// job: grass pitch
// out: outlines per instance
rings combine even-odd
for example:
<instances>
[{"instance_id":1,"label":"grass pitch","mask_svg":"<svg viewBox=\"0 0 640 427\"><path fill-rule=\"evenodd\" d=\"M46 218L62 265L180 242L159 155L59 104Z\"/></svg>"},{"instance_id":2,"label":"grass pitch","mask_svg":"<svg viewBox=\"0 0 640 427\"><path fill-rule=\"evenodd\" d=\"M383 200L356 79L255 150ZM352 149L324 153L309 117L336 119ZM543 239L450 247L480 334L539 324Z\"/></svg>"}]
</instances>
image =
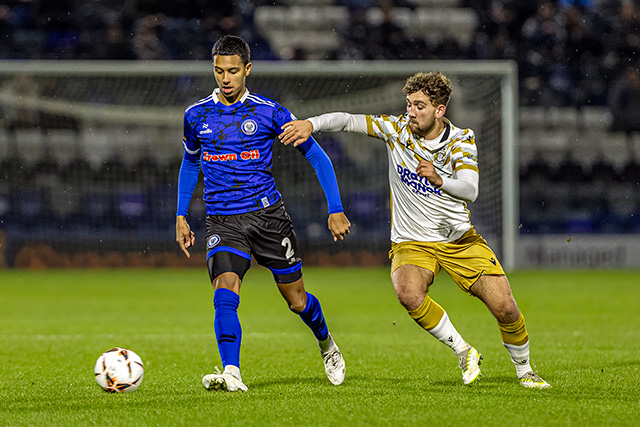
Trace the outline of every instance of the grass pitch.
<instances>
[{"instance_id":1,"label":"grass pitch","mask_svg":"<svg viewBox=\"0 0 640 427\"><path fill-rule=\"evenodd\" d=\"M243 330L241 360L243 379L249 388L248 393L220 393L204 391L200 378L220 363L212 327L212 292L205 269L171 270L0 271L0 426L33 425L189 425L475 425L640 425L640 272L593 271L573 272L518 272L510 275L513 291L527 321L534 368L554 386L547 390L528 390L518 386L514 368L501 344L496 322L479 300L467 296L443 273L437 279L430 296L444 306L461 334L484 354L483 378L472 387L463 386L456 358L451 351L419 328L400 307L392 290L387 269L305 268L306 288L320 299L330 328L347 361L347 380L339 388L328 383L312 333L286 307L267 271L255 266L244 279L239 312ZM145 377L138 391L125 394L107 394L93 381L93 366L100 353L116 345L133 349L145 361Z\"/></svg>"}]
</instances>

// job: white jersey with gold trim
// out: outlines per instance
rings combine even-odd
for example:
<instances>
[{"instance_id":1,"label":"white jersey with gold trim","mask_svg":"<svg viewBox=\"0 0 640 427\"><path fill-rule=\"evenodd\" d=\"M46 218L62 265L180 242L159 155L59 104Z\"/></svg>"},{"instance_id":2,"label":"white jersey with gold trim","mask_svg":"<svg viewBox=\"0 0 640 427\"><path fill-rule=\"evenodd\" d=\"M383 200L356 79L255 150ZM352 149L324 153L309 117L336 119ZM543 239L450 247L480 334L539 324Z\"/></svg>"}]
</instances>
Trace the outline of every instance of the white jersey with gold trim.
<instances>
[{"instance_id":1,"label":"white jersey with gold trim","mask_svg":"<svg viewBox=\"0 0 640 427\"><path fill-rule=\"evenodd\" d=\"M432 161L438 174L443 177L455 179L458 171L468 169L478 172L477 159L477 151L474 132L470 129L457 128L446 119L444 132L435 140L427 141L412 134L406 114L400 117L388 115L366 115L367 135L386 141L389 166L389 181L391 193L392 213L391 241L397 243L408 241L437 242L450 242L459 238L471 228L470 215L465 201L451 195L429 183L426 178L417 176L416 170L420 160Z\"/></svg>"}]
</instances>

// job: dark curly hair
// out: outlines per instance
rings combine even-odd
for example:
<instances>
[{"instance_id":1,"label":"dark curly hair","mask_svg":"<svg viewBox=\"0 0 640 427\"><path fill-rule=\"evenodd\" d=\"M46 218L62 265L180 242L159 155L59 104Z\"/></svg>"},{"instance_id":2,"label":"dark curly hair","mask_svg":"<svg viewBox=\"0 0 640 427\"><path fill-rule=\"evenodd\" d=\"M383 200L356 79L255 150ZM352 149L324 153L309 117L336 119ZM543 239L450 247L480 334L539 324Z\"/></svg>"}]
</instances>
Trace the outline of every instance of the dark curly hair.
<instances>
[{"instance_id":1,"label":"dark curly hair","mask_svg":"<svg viewBox=\"0 0 640 427\"><path fill-rule=\"evenodd\" d=\"M438 71L439 72L417 73L407 79L403 88L403 92L406 96L416 92L421 91L431 100L432 105L436 106L441 105L447 106L449 101L452 89L451 82L445 75Z\"/></svg>"}]
</instances>

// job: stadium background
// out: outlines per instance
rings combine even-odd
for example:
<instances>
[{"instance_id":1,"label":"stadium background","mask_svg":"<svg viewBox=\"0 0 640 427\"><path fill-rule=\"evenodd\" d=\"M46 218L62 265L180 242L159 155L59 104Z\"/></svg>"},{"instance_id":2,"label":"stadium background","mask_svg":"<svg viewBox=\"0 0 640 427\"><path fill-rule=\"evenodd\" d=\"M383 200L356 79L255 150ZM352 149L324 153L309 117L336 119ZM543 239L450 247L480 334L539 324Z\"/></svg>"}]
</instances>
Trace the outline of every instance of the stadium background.
<instances>
[{"instance_id":1,"label":"stadium background","mask_svg":"<svg viewBox=\"0 0 640 427\"><path fill-rule=\"evenodd\" d=\"M153 68L153 61L210 61L210 46L221 34L239 34L250 42L254 61L398 61L421 60L510 60L518 65L519 113L519 218L524 266L619 267L640 265L636 241L640 228L640 85L639 81L640 15L637 1L543 1L389 0L179 1L160 4L148 1L4 1L0 7L0 60L28 64L28 60L74 61L89 60L136 61ZM0 109L0 264L18 267L203 265L199 257L183 260L174 242L175 183L180 160L181 110L175 114L175 151L153 151L152 144L165 127L141 134L129 125L111 126L108 122L90 129L102 151L82 152L75 150L86 139L86 126L62 109L18 108L5 102ZM357 176L342 178L342 172L363 164L334 137L321 141L337 167L347 214L361 231L337 254L323 232L324 203L319 192L302 183L303 169L273 168L282 194L312 192L298 211L294 204L290 210L302 235L305 262L313 264L361 265L384 264L388 245L388 192L385 170L364 166ZM168 93L130 78L130 86L92 91L99 84L87 79L82 93L72 93L79 101L89 98L98 106L109 102L113 94L149 96L149 103L185 106L210 92L215 84L212 77L196 84L190 79ZM43 80L21 73L1 76L3 99L46 95L53 98L77 89L77 82ZM202 233L202 208L195 199L190 220L197 233ZM258 67L247 82L250 90L257 86Z\"/></svg>"}]
</instances>

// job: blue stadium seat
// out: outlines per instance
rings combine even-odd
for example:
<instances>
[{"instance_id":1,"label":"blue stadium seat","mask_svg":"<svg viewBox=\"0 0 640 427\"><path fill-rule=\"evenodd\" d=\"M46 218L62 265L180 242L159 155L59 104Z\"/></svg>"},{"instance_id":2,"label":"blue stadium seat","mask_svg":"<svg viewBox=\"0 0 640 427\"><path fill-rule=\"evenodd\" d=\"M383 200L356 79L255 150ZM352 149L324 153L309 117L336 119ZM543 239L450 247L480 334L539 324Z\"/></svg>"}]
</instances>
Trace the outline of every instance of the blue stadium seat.
<instances>
[{"instance_id":1,"label":"blue stadium seat","mask_svg":"<svg viewBox=\"0 0 640 427\"><path fill-rule=\"evenodd\" d=\"M116 217L117 225L120 228L129 229L136 228L142 224L148 213L148 200L147 193L143 191L124 191L115 195L117 213Z\"/></svg>"}]
</instances>

